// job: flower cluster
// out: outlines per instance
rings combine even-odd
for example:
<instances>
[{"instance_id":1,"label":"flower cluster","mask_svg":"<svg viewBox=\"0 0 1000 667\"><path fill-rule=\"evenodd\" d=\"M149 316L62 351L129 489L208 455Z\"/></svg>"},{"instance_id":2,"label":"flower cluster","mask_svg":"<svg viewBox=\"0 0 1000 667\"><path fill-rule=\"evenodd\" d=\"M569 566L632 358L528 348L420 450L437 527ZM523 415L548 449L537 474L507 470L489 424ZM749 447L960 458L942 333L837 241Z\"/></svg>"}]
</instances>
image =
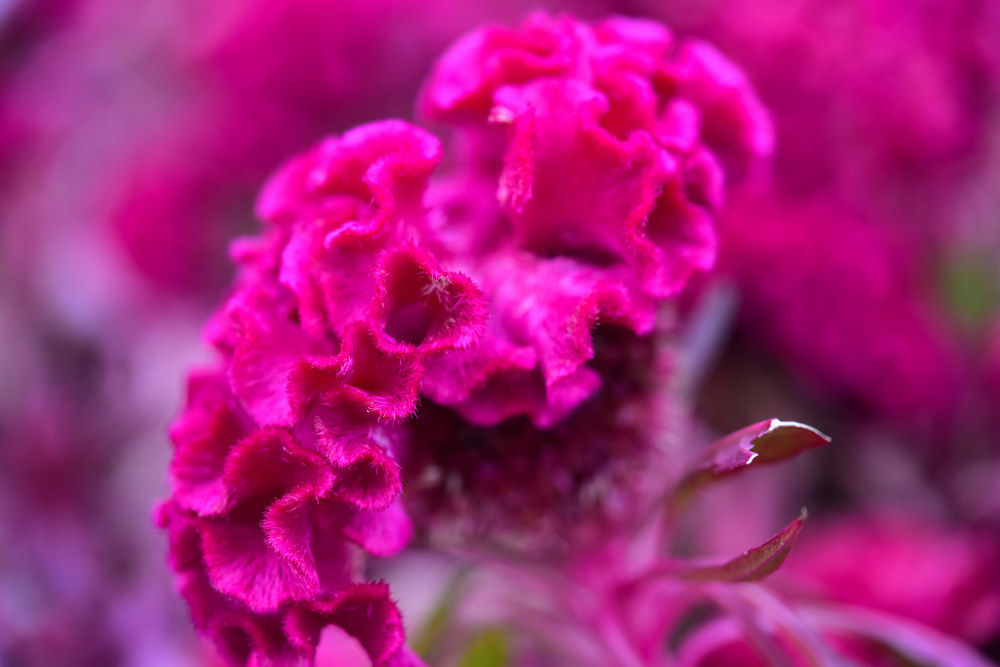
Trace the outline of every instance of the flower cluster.
<instances>
[{"instance_id":1,"label":"flower cluster","mask_svg":"<svg viewBox=\"0 0 1000 667\"><path fill-rule=\"evenodd\" d=\"M390 556L406 545L413 529L400 501L405 479L422 524L432 518L442 496L520 520L575 505L577 499L618 500L614 474L621 467L644 460L659 425L647 400L664 377L650 344L660 302L677 294L693 271L710 268L715 252L714 218L724 192L724 164L745 171L771 148L766 115L739 71L703 42L678 43L655 23L618 18L590 25L536 14L517 29L487 28L470 34L443 57L423 91L421 110L453 127L455 145L441 174L431 178L443 155L438 139L416 126L395 119L365 125L322 142L285 165L267 184L256 207L266 232L232 247L241 270L235 289L209 328L209 338L222 357L221 368L191 376L186 409L174 425L173 495L157 516L171 534L171 561L196 623L232 661L312 656L324 624L338 625L359 639L376 665L409 661L399 616L383 584L364 582L364 555Z\"/></svg>"}]
</instances>

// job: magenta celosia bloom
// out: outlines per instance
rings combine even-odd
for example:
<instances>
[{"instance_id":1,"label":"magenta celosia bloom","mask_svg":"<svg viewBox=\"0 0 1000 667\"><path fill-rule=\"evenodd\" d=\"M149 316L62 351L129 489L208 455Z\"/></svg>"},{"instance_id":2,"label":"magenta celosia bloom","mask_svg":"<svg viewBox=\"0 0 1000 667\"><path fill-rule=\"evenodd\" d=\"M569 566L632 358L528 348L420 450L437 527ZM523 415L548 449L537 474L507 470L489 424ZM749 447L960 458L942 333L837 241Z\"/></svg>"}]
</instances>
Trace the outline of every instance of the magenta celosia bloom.
<instances>
[{"instance_id":1,"label":"magenta celosia bloom","mask_svg":"<svg viewBox=\"0 0 1000 667\"><path fill-rule=\"evenodd\" d=\"M359 639L376 665L409 660L397 611L384 585L363 581L363 555L390 556L406 545L412 527L400 504L403 476L422 523L436 516L435 494L444 492L453 510L466 501L467 523L581 511L588 490L598 505L618 502L622 519L634 487L615 489L616 475L649 459L661 430L653 401L666 375L649 351L658 303L677 294L693 271L710 268L716 249L712 222L724 189L723 163L744 171L771 148L766 115L739 71L704 43L677 43L658 24L616 18L592 25L537 14L516 30L489 28L474 32L444 56L425 87L422 107L428 115L453 125L460 149L448 153L448 166L435 176L443 149L434 135L400 120L371 123L320 143L279 170L261 193L257 212L268 225L263 236L233 245L241 270L235 290L208 330L223 367L191 376L186 409L174 426L173 497L157 514L171 535L171 562L198 627L234 662L312 657L323 625L336 624ZM591 332L600 323L605 330L595 347Z\"/></svg>"},{"instance_id":2,"label":"magenta celosia bloom","mask_svg":"<svg viewBox=\"0 0 1000 667\"><path fill-rule=\"evenodd\" d=\"M716 222L727 183L758 170L773 141L769 118L740 70L701 41L677 41L656 23L615 19L594 24L538 14L516 27L474 31L449 51L425 85L417 107L434 134L397 120L370 124L318 144L282 168L259 199L264 235L232 247L242 273L208 332L218 360L190 377L187 405L173 427L172 496L155 514L171 540L169 562L195 625L231 664L296 664L353 658L378 665L418 664L378 562L414 542L513 556L495 595L519 598L507 617L537 664L679 661L698 665L824 660L834 651L858 663L892 662L900 651L919 662L979 665L970 654L922 623L980 642L996 629L995 545L942 527L865 525L819 534L792 574L819 582L824 596L876 612L753 583L779 567L804 523L800 517L762 546L720 565L675 556L708 549L668 521L701 486L780 456L730 438L686 468L674 374L677 367L669 302L716 259ZM250 194L276 162L323 134L383 113L403 114L431 53L483 8L449 0L223 2L15 0L0 7L0 230L3 234L0 490L6 546L0 564L0 662L189 662L201 654L173 618L142 528L151 492L144 443L160 425L174 349L157 341L183 318L132 284L136 274L189 296L203 295L228 274L219 249L248 216ZM915 424L952 417L963 368L927 282L966 196L955 187L986 131L997 65L996 8L987 0L906 4L897 0L803 0L779 10L760 0L717 3L723 26L711 27L779 111L778 202L737 198L719 227L722 262L746 294L746 323L814 384ZM763 513L751 520L738 496L724 511L692 517L715 530L777 522ZM1000 507L991 483L964 486L962 505L994 520ZM669 532L652 534L666 504ZM130 271L112 261L121 250L134 261ZM996 471L973 460L978 482ZM716 10L679 3L685 16Z\"/></svg>"},{"instance_id":3,"label":"magenta celosia bloom","mask_svg":"<svg viewBox=\"0 0 1000 667\"><path fill-rule=\"evenodd\" d=\"M743 322L758 343L777 350L792 370L819 392L856 401L868 412L908 421L911 427L950 424L953 420L965 371L962 353L947 326L944 312L931 300L909 248L892 230L872 223L845 204L825 200L793 205L759 196L744 196L733 202L734 211L723 220L723 270L736 280L743 294Z\"/></svg>"},{"instance_id":4,"label":"magenta celosia bloom","mask_svg":"<svg viewBox=\"0 0 1000 667\"><path fill-rule=\"evenodd\" d=\"M837 404L864 405L864 414L897 419L920 409L922 421L950 422L973 384L976 358L937 290L948 279L947 252L965 227L989 228L989 212L970 209L970 190L984 165L1000 99L999 71L1000 20L994 3L977 0L910 2L895 0L794 0L777 8L765 0L738 0L693 8L682 4L648 3L647 10L708 37L745 68L774 116L778 137L772 190L765 201L740 202L728 207L721 229L722 272L734 278L747 306L740 327L808 383L824 387Z\"/></svg>"},{"instance_id":5,"label":"magenta celosia bloom","mask_svg":"<svg viewBox=\"0 0 1000 667\"><path fill-rule=\"evenodd\" d=\"M696 8L650 3L648 11L712 39L747 70L775 117L779 140L774 177L786 195L798 196L831 193L892 213L894 221L904 209L911 217L900 225L933 224L934 212L922 204L959 173L941 166L974 156L981 148L982 133L989 131L989 109L996 104L998 48L996 38L1000 23L995 5L987 0L907 2L903 0L792 0L778 10L765 0L739 0ZM915 193L913 187L930 187L928 192Z\"/></svg>"},{"instance_id":6,"label":"magenta celosia bloom","mask_svg":"<svg viewBox=\"0 0 1000 667\"><path fill-rule=\"evenodd\" d=\"M802 540L783 571L807 585L810 592L841 602L884 611L920 622L954 636L976 643L991 639L1000 627L1000 578L995 567L1000 554L1000 541L987 532L958 528L917 516L887 515L874 517L844 517L836 521L816 524L813 531Z\"/></svg>"}]
</instances>

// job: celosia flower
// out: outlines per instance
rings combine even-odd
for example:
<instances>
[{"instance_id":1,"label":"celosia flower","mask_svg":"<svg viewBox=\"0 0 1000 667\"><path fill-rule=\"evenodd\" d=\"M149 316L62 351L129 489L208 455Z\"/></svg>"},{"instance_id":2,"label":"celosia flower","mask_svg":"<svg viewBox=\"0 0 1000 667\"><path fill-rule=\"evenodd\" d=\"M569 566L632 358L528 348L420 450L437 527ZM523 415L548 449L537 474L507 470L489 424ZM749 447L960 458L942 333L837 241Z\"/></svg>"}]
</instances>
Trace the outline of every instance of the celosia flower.
<instances>
[{"instance_id":1,"label":"celosia flower","mask_svg":"<svg viewBox=\"0 0 1000 667\"><path fill-rule=\"evenodd\" d=\"M234 661L312 656L322 625L334 623L359 639L375 663L407 659L398 615L383 586L362 582L362 553L387 557L404 546L412 529L400 505L402 459L423 521L433 518L435 491L472 506L466 522L576 514L588 492L597 506L617 499L623 521L638 483L614 488L623 470L648 462L662 433L655 409L664 368L654 358L652 334L658 303L677 294L693 271L710 268L716 247L712 223L725 184L720 160L742 170L769 150L770 133L765 114L739 71L704 43L675 44L666 29L649 22L614 19L594 25L537 15L515 31L495 27L476 32L445 55L426 87L423 106L434 117L454 123L461 146L442 176L430 180L443 154L438 139L413 125L393 120L365 125L319 144L281 168L261 193L257 211L267 224L265 235L232 248L242 270L233 293L208 333L222 357L222 369L192 377L186 409L174 427L173 497L158 514L172 535L171 560L197 625ZM591 335L599 322L604 330L596 347Z\"/></svg>"},{"instance_id":2,"label":"celosia flower","mask_svg":"<svg viewBox=\"0 0 1000 667\"><path fill-rule=\"evenodd\" d=\"M845 204L825 200L793 205L758 196L743 196L733 203L737 210L723 220L723 269L736 280L743 294L743 322L756 341L777 351L801 380L834 397L846 397L862 406L868 413L908 421L911 427L948 425L954 418L964 375L961 353L945 323L946 317L919 280L917 264L902 239L889 228L872 223Z\"/></svg>"},{"instance_id":3,"label":"celosia flower","mask_svg":"<svg viewBox=\"0 0 1000 667\"><path fill-rule=\"evenodd\" d=\"M923 517L898 515L843 517L833 522L820 522L799 545L784 572L805 584L810 592L845 603L883 611L916 621L976 644L993 638L1000 627L1000 581L996 569L1000 543L986 531L980 532L947 525Z\"/></svg>"},{"instance_id":4,"label":"celosia flower","mask_svg":"<svg viewBox=\"0 0 1000 667\"><path fill-rule=\"evenodd\" d=\"M922 229L944 222L927 203L943 193L940 186L955 178L957 171L941 167L973 156L980 148L984 133L989 132L990 109L995 109L998 81L996 77L998 16L994 4L983 0L911 3L898 0L792 0L778 10L765 0L738 0L695 10L679 5L648 3L649 13L712 39L746 69L775 117L779 139L774 176L785 198L832 193L885 215L909 228L918 223Z\"/></svg>"},{"instance_id":5,"label":"celosia flower","mask_svg":"<svg viewBox=\"0 0 1000 667\"><path fill-rule=\"evenodd\" d=\"M744 67L774 115L778 136L773 184L764 201L742 201L728 207L721 227L721 273L734 278L746 307L740 327L810 385L823 387L838 404L863 404L865 417L911 418L916 412L945 427L961 412L955 409L975 383L976 353L963 355L968 340L941 303L934 283L947 273L947 249L970 223L986 229L989 214L969 211L970 190L983 166L1000 98L997 62L1000 27L995 3L972 0L910 3L897 0L794 0L776 8L766 0L737 0L692 8L683 3L645 3L649 12L710 38Z\"/></svg>"}]
</instances>

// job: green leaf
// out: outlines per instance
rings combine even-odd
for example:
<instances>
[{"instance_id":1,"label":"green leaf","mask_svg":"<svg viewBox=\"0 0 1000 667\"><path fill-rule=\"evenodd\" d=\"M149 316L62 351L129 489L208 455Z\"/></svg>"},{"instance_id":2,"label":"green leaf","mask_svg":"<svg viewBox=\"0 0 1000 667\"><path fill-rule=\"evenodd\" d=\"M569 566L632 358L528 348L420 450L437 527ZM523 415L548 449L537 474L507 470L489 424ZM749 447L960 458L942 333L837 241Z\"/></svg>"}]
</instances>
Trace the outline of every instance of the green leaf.
<instances>
[{"instance_id":1,"label":"green leaf","mask_svg":"<svg viewBox=\"0 0 1000 667\"><path fill-rule=\"evenodd\" d=\"M455 608L461 596L462 590L469 573L468 569L462 569L451 578L442 592L436 605L418 633L410 642L412 649L425 660L430 660L432 651L440 644L454 613Z\"/></svg>"},{"instance_id":2,"label":"green leaf","mask_svg":"<svg viewBox=\"0 0 1000 667\"><path fill-rule=\"evenodd\" d=\"M509 639L506 631L499 629L491 629L483 632L475 637L459 661L458 667L504 667L508 664L509 652Z\"/></svg>"},{"instance_id":3,"label":"green leaf","mask_svg":"<svg viewBox=\"0 0 1000 667\"><path fill-rule=\"evenodd\" d=\"M996 261L990 256L978 256L974 253L953 257L944 263L939 274L939 290L953 317L963 325L977 331L988 325L1000 305L1000 285L997 281Z\"/></svg>"}]
</instances>

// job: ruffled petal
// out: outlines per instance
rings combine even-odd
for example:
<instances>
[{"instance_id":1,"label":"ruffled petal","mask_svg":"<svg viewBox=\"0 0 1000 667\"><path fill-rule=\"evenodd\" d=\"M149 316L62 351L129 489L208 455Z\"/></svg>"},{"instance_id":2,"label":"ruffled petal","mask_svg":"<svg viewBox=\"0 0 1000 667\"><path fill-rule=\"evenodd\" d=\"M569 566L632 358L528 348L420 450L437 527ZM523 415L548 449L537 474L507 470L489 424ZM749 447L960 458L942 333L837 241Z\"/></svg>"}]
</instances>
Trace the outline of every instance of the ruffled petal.
<instances>
[{"instance_id":1,"label":"ruffled petal","mask_svg":"<svg viewBox=\"0 0 1000 667\"><path fill-rule=\"evenodd\" d=\"M230 491L231 507L258 500L265 503L282 496L298 498L303 502L324 496L332 484L332 474L325 460L317 454L299 445L288 430L275 427L266 427L255 432L241 441L230 454L225 464L224 481Z\"/></svg>"},{"instance_id":2,"label":"ruffled petal","mask_svg":"<svg viewBox=\"0 0 1000 667\"><path fill-rule=\"evenodd\" d=\"M416 406L422 370L419 358L415 352L405 349L386 350L379 347L379 336L368 323L356 322L349 326L345 332L340 354L332 357L310 357L299 360L291 374L289 389L296 414L304 414L314 405L347 397L381 418L390 421L404 418L413 412Z\"/></svg>"},{"instance_id":3,"label":"ruffled petal","mask_svg":"<svg viewBox=\"0 0 1000 667\"><path fill-rule=\"evenodd\" d=\"M207 519L200 528L207 574L213 588L221 593L232 596L257 613L275 612L284 601L310 599L316 593L317 583L302 576L299 569L272 549L257 525L232 521Z\"/></svg>"},{"instance_id":4,"label":"ruffled petal","mask_svg":"<svg viewBox=\"0 0 1000 667\"><path fill-rule=\"evenodd\" d=\"M360 438L331 434L329 431L320 437L321 448L334 469L334 489L338 497L363 509L378 509L386 506L399 495L402 487L400 465L374 438L367 436Z\"/></svg>"},{"instance_id":5,"label":"ruffled petal","mask_svg":"<svg viewBox=\"0 0 1000 667\"><path fill-rule=\"evenodd\" d=\"M418 349L423 352L435 352L450 349L468 347L482 335L487 312L482 293L468 277L459 273L441 271L428 254L411 245L393 247L380 257L376 271L377 293L371 309L376 332L383 335L381 345L389 349Z\"/></svg>"},{"instance_id":6,"label":"ruffled petal","mask_svg":"<svg viewBox=\"0 0 1000 667\"><path fill-rule=\"evenodd\" d=\"M388 585L382 583L354 584L332 597L293 607L285 618L285 630L292 643L311 659L323 628L328 625L336 625L358 640L372 661L373 665L384 665L398 654L404 644L404 630L401 615L389 595Z\"/></svg>"},{"instance_id":7,"label":"ruffled petal","mask_svg":"<svg viewBox=\"0 0 1000 667\"><path fill-rule=\"evenodd\" d=\"M540 77L564 75L579 67L579 54L582 47L580 30L573 20L554 20L541 13L529 16L517 30L498 26L489 26L473 31L455 43L438 62L421 95L419 106L422 112L432 118L452 118L464 115L485 115L492 105L492 97L495 90L506 83L524 81Z\"/></svg>"},{"instance_id":8,"label":"ruffled petal","mask_svg":"<svg viewBox=\"0 0 1000 667\"><path fill-rule=\"evenodd\" d=\"M296 422L289 395L289 378L301 358L311 353L320 353L330 346L321 341L314 341L290 323L272 318L247 315L240 318L241 328L241 337L234 351L229 371L230 381L234 392L246 409L259 424L289 426Z\"/></svg>"},{"instance_id":9,"label":"ruffled petal","mask_svg":"<svg viewBox=\"0 0 1000 667\"><path fill-rule=\"evenodd\" d=\"M222 479L225 461L230 451L244 434L247 420L236 405L222 374L193 375L189 382L187 407L171 428L170 435L175 447L175 455L169 468L175 501L181 506L203 515L215 514L223 511L229 502L228 493Z\"/></svg>"},{"instance_id":10,"label":"ruffled petal","mask_svg":"<svg viewBox=\"0 0 1000 667\"><path fill-rule=\"evenodd\" d=\"M343 534L359 545L367 552L376 556L387 557L397 554L408 544L413 534L413 526L399 499L381 510L354 511L343 529Z\"/></svg>"}]
</instances>

